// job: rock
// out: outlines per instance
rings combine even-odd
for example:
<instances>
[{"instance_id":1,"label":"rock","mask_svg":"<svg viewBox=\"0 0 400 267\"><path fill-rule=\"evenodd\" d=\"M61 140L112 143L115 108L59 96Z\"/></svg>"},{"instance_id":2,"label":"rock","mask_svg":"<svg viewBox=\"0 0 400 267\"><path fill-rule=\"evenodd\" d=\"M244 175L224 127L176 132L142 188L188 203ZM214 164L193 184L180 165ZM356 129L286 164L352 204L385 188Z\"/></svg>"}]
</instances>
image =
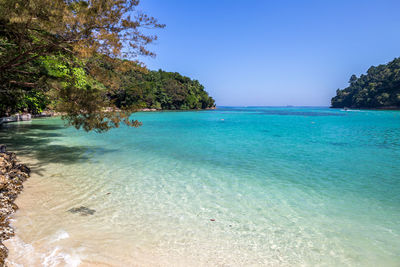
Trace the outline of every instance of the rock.
<instances>
[{"instance_id":1,"label":"rock","mask_svg":"<svg viewBox=\"0 0 400 267\"><path fill-rule=\"evenodd\" d=\"M2 240L6 240L15 235L14 230L11 226L7 225L8 226L3 226L1 230L0 231L0 237ZM7 224L9 224L8 221Z\"/></svg>"},{"instance_id":2,"label":"rock","mask_svg":"<svg viewBox=\"0 0 400 267\"><path fill-rule=\"evenodd\" d=\"M158 110L154 108L142 108L144 109L140 109L139 111L146 112L153 112Z\"/></svg>"},{"instance_id":3,"label":"rock","mask_svg":"<svg viewBox=\"0 0 400 267\"><path fill-rule=\"evenodd\" d=\"M0 190L1 190L7 187L8 182L9 182L5 175L0 175Z\"/></svg>"},{"instance_id":4,"label":"rock","mask_svg":"<svg viewBox=\"0 0 400 267\"><path fill-rule=\"evenodd\" d=\"M0 122L3 123L15 122L22 121L30 121L32 119L32 115L28 113L24 113L26 114L16 114L12 116L6 117L4 117L0 118Z\"/></svg>"},{"instance_id":5,"label":"rock","mask_svg":"<svg viewBox=\"0 0 400 267\"><path fill-rule=\"evenodd\" d=\"M14 179L12 178L16 177L17 173L13 170L11 170L11 172L10 170L8 174L9 178Z\"/></svg>"},{"instance_id":6,"label":"rock","mask_svg":"<svg viewBox=\"0 0 400 267\"><path fill-rule=\"evenodd\" d=\"M67 211L73 213L78 213L83 216L92 215L97 211L93 209L92 209L82 206L77 208L73 208Z\"/></svg>"},{"instance_id":7,"label":"rock","mask_svg":"<svg viewBox=\"0 0 400 267\"><path fill-rule=\"evenodd\" d=\"M10 161L14 164L13 165L16 163L17 159L16 154L13 152L6 152L7 156L8 154L9 160Z\"/></svg>"},{"instance_id":8,"label":"rock","mask_svg":"<svg viewBox=\"0 0 400 267\"><path fill-rule=\"evenodd\" d=\"M11 152L6 152L6 145L0 145L0 266L4 266L5 260L9 252L2 242L3 241L13 236L15 232L9 223L9 216L17 210L18 208L14 202L19 193L22 191L23 187L22 183L30 176L30 169L25 165L17 162L16 154ZM25 117L24 119L29 119L29 117Z\"/></svg>"},{"instance_id":9,"label":"rock","mask_svg":"<svg viewBox=\"0 0 400 267\"><path fill-rule=\"evenodd\" d=\"M19 120L22 121L30 121L32 119L32 115L28 113L26 114L19 115Z\"/></svg>"},{"instance_id":10,"label":"rock","mask_svg":"<svg viewBox=\"0 0 400 267\"><path fill-rule=\"evenodd\" d=\"M31 171L29 167L27 165L23 164L16 164L14 168L19 170L20 172L25 173L29 175Z\"/></svg>"},{"instance_id":11,"label":"rock","mask_svg":"<svg viewBox=\"0 0 400 267\"><path fill-rule=\"evenodd\" d=\"M4 264L6 257L7 259L8 254L8 250L1 241L0 243L0 264L1 264L0 266L5 266Z\"/></svg>"},{"instance_id":12,"label":"rock","mask_svg":"<svg viewBox=\"0 0 400 267\"><path fill-rule=\"evenodd\" d=\"M35 114L31 117L35 118L46 117L50 117L55 115L55 112L51 111L44 111L38 114Z\"/></svg>"},{"instance_id":13,"label":"rock","mask_svg":"<svg viewBox=\"0 0 400 267\"><path fill-rule=\"evenodd\" d=\"M4 117L0 118L1 122L4 123L14 122L18 121L18 120L17 116L10 116L8 117Z\"/></svg>"}]
</instances>

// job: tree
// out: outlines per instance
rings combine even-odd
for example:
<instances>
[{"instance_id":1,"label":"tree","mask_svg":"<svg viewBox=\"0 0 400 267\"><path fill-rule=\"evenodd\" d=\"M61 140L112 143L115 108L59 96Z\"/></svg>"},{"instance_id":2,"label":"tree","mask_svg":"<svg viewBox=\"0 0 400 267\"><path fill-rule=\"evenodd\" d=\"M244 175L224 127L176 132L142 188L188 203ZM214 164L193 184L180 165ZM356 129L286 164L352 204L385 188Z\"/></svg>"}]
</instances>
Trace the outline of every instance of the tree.
<instances>
[{"instance_id":1,"label":"tree","mask_svg":"<svg viewBox=\"0 0 400 267\"><path fill-rule=\"evenodd\" d=\"M188 77L183 76L175 72L166 72L161 70L155 71L144 70L138 67L125 72L116 71L110 67L108 71L116 74L122 82L122 86L113 92L110 97L119 108L128 108L133 107L163 109L165 110L174 109L201 109L210 108L215 106L214 101L203 88L205 87L196 80L192 80Z\"/></svg>"},{"instance_id":2,"label":"tree","mask_svg":"<svg viewBox=\"0 0 400 267\"><path fill-rule=\"evenodd\" d=\"M336 96L331 99L332 107L339 108L345 107L364 108L400 108L400 58L395 58L394 60L386 64L380 65L376 67L373 66L368 69L367 74L363 74L358 78L354 75L351 76L348 87L342 90L338 89L336 92Z\"/></svg>"},{"instance_id":3,"label":"tree","mask_svg":"<svg viewBox=\"0 0 400 267\"><path fill-rule=\"evenodd\" d=\"M156 19L138 11L139 0L0 0L0 88L2 94L11 95L18 90L29 92L34 89L47 93L51 90L54 98L62 100L58 106L61 111L66 113L65 119L71 124L78 128L102 131L119 126L120 122L124 122L129 125L137 126L138 122L132 122L128 120L131 110L117 111L107 97L107 90L111 90L121 85L117 75L106 75L99 71L98 60L106 58L108 64L123 71L137 65L130 61L126 61L121 65L116 66L119 58L127 58L134 59L138 55L155 55L145 47L156 39L156 36L143 34L143 28L161 28L165 26L158 23ZM54 88L55 77L46 77L46 72L41 66L41 61L48 56L52 56L66 72L64 76L56 77L58 81L58 86ZM88 83L83 87L76 86L76 81L81 79L96 80L106 86L91 86L95 83ZM111 112L105 112L104 107L111 107Z\"/></svg>"},{"instance_id":4,"label":"tree","mask_svg":"<svg viewBox=\"0 0 400 267\"><path fill-rule=\"evenodd\" d=\"M355 82L356 80L357 82L357 76L354 74L353 74L350 79L349 82L350 84Z\"/></svg>"}]
</instances>

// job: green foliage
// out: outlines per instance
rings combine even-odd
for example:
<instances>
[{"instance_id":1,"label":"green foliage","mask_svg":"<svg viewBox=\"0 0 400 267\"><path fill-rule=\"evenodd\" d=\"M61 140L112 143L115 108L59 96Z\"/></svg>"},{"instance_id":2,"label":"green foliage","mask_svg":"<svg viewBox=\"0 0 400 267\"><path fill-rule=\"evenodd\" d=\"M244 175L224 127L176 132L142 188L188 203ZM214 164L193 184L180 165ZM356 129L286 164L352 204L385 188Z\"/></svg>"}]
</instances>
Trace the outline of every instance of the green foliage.
<instances>
[{"instance_id":1,"label":"green foliage","mask_svg":"<svg viewBox=\"0 0 400 267\"><path fill-rule=\"evenodd\" d=\"M37 114L41 112L49 105L50 101L48 97L41 91L35 90L26 91L22 90L16 91L18 90L14 90L7 93L0 93L0 114L5 115L9 115L23 111L29 112L33 114Z\"/></svg>"},{"instance_id":2,"label":"green foliage","mask_svg":"<svg viewBox=\"0 0 400 267\"><path fill-rule=\"evenodd\" d=\"M111 98L118 107L153 108L167 110L178 110L201 109L210 108L215 106L214 100L208 95L203 86L196 80L192 80L175 72L166 72L161 70L157 71L144 71L139 69L126 72L123 78L124 82L122 87L111 95Z\"/></svg>"},{"instance_id":3,"label":"green foliage","mask_svg":"<svg viewBox=\"0 0 400 267\"><path fill-rule=\"evenodd\" d=\"M154 55L146 46L155 40L158 36L146 34L148 28L164 28L156 19L137 10L138 0L0 0L0 116L21 111L37 113L48 107L64 113L63 117L70 125L87 130L105 131L124 123L130 126L139 126L140 122L128 120L131 112L139 108L172 109L200 109L214 106L214 100L204 91L204 87L199 82L177 74L161 71L148 71L137 62L125 60L119 58L133 58L138 55Z\"/></svg>"},{"instance_id":4,"label":"green foliage","mask_svg":"<svg viewBox=\"0 0 400 267\"><path fill-rule=\"evenodd\" d=\"M118 75L105 75L90 66L90 62L106 55L110 60L120 58L132 58L138 55L155 55L146 47L158 37L143 32L144 29L165 27L154 18L138 10L139 1L133 0L0 0L0 116L22 111L39 112L49 101L56 110L67 114L63 117L73 126L87 130L105 131L122 123L132 126L138 126L139 122L127 120L132 111L127 110L117 111L110 101L106 90L114 90L119 84Z\"/></svg>"},{"instance_id":5,"label":"green foliage","mask_svg":"<svg viewBox=\"0 0 400 267\"><path fill-rule=\"evenodd\" d=\"M53 55L40 57L39 61L43 72L44 72L48 82L52 83L52 88L58 89L62 87L68 87L73 86L79 89L84 90L90 87L95 86L94 78L92 77L85 71L83 62L77 58L75 58L71 61L66 58L61 54L57 55ZM57 81L61 82L58 86L53 83Z\"/></svg>"},{"instance_id":6,"label":"green foliage","mask_svg":"<svg viewBox=\"0 0 400 267\"><path fill-rule=\"evenodd\" d=\"M36 114L41 113L46 107L49 103L49 99L46 95L39 91L31 90L33 91L31 91L25 95L20 103L23 106L18 107L19 110L24 109L25 109L31 113Z\"/></svg>"},{"instance_id":7,"label":"green foliage","mask_svg":"<svg viewBox=\"0 0 400 267\"><path fill-rule=\"evenodd\" d=\"M50 101L46 93L48 88L45 84L44 70L41 66L40 60L35 59L18 68L14 69L11 71L0 71L0 116L5 116L20 112L40 113L50 102ZM15 45L11 39L6 36L1 36L2 33L0 29L0 64L15 47Z\"/></svg>"},{"instance_id":8,"label":"green foliage","mask_svg":"<svg viewBox=\"0 0 400 267\"><path fill-rule=\"evenodd\" d=\"M395 58L394 60L386 64L375 67L373 66L369 68L366 75L361 75L358 79L355 74L351 76L348 87L342 90L338 89L335 97L332 98L331 103L332 107L337 108L349 107L354 108L400 108L400 58Z\"/></svg>"}]
</instances>

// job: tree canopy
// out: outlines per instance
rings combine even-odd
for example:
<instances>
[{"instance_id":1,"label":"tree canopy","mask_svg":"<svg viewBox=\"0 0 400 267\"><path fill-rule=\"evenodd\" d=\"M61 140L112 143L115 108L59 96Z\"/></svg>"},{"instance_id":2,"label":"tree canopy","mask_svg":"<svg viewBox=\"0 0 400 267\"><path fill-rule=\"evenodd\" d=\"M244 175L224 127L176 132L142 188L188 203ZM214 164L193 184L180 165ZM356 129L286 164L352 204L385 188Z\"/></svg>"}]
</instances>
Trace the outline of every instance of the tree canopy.
<instances>
[{"instance_id":1,"label":"tree canopy","mask_svg":"<svg viewBox=\"0 0 400 267\"><path fill-rule=\"evenodd\" d=\"M204 109L214 107L215 103L205 90L203 85L196 81L175 72L166 72L161 70L155 71L144 71L139 68L128 71L122 74L122 86L115 90L110 95L110 99L114 102L116 106L123 109L128 108L147 108L169 110Z\"/></svg>"},{"instance_id":2,"label":"tree canopy","mask_svg":"<svg viewBox=\"0 0 400 267\"><path fill-rule=\"evenodd\" d=\"M0 0L0 112L4 114L27 108L33 110L39 110L50 103L58 110L65 113L64 119L77 128L102 131L118 126L122 122L136 127L140 123L128 120L131 110L117 110L108 96L110 90L114 90L120 86L118 77L98 71L97 59L106 58L109 64L122 71L140 66L135 59L137 55L154 55L145 47L155 40L157 36L144 34L143 29L165 27L155 19L137 10L139 0ZM119 58L130 58L121 65Z\"/></svg>"},{"instance_id":3,"label":"tree canopy","mask_svg":"<svg viewBox=\"0 0 400 267\"><path fill-rule=\"evenodd\" d=\"M400 108L400 58L395 58L394 60L386 64L380 65L376 67L373 66L368 69L367 74L364 74L359 77L352 75L349 81L349 86L343 90L338 89L335 97L332 98L331 102L331 106L335 108L341 108L345 107L356 108Z\"/></svg>"}]
</instances>

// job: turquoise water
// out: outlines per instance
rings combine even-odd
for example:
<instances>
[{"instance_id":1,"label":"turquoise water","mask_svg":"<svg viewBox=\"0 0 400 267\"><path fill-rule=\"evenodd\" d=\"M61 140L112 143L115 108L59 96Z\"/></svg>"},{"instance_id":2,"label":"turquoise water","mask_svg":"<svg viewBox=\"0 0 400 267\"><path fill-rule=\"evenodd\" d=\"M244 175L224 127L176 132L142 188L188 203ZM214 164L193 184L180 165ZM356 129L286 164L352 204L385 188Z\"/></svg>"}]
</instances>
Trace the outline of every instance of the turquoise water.
<instances>
[{"instance_id":1,"label":"turquoise water","mask_svg":"<svg viewBox=\"0 0 400 267\"><path fill-rule=\"evenodd\" d=\"M302 265L309 266L400 266L400 111L345 111L322 108L220 108L214 111L137 113L133 116L144 123L139 129L123 127L104 134L88 133L65 127L58 118L35 120L29 123L10 124L0 131L0 143L8 143L9 147L36 160L32 165L37 174L29 183L21 200L24 204L14 219L18 238L9 245L16 251L29 246L30 258L48 262L48 266L89 264L95 262L129 266L137 264L142 266L153 265L284 266ZM81 216L67 212L70 208L83 206L96 210L95 215ZM16 264L23 262L23 256L12 252L10 259ZM32 188L51 188L51 193ZM37 230L23 229L27 223Z\"/></svg>"}]
</instances>

